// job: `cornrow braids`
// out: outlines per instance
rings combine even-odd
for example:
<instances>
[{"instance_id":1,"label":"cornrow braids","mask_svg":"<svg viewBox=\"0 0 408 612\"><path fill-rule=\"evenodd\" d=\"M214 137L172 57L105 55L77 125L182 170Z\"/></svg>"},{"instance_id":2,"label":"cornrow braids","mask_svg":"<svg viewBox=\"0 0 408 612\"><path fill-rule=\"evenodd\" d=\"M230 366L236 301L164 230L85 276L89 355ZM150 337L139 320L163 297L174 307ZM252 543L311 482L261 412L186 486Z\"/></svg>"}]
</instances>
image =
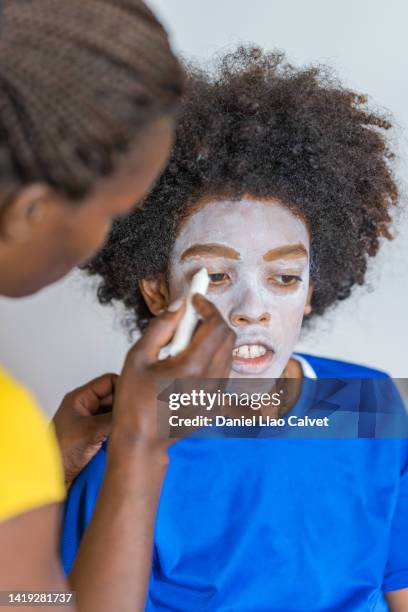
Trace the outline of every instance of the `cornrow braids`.
<instances>
[{"instance_id":1,"label":"cornrow braids","mask_svg":"<svg viewBox=\"0 0 408 612\"><path fill-rule=\"evenodd\" d=\"M166 32L147 6L140 0L4 0L0 23L0 186L14 185L19 186L35 181L44 181L71 199L80 199L89 192L97 179L112 172L117 155L125 151L148 122L161 114L174 113L184 86L183 70L171 50Z\"/></svg>"}]
</instances>

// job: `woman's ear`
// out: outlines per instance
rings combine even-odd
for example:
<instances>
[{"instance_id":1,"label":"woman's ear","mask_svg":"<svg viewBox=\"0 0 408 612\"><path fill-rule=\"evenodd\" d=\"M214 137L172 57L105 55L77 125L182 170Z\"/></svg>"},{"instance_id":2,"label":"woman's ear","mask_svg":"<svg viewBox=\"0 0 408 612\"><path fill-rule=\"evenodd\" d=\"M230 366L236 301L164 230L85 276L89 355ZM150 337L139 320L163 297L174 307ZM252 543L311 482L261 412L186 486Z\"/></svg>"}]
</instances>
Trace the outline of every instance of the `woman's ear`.
<instances>
[{"instance_id":1,"label":"woman's ear","mask_svg":"<svg viewBox=\"0 0 408 612\"><path fill-rule=\"evenodd\" d=\"M0 227L1 235L9 240L18 240L25 239L27 235L32 231L34 227L43 221L47 212L48 206L52 200L52 193L50 189L46 184L38 183L34 183L25 187L12 191L4 195L3 203L0 209Z\"/></svg>"},{"instance_id":2,"label":"woman's ear","mask_svg":"<svg viewBox=\"0 0 408 612\"><path fill-rule=\"evenodd\" d=\"M162 313L167 307L169 303L169 294L168 285L164 275L160 275L152 279L142 279L139 283L139 287L146 303L151 313L156 316Z\"/></svg>"},{"instance_id":3,"label":"woman's ear","mask_svg":"<svg viewBox=\"0 0 408 612\"><path fill-rule=\"evenodd\" d=\"M314 285L310 284L308 291L307 296L306 302L304 310L304 315L307 316L311 314L312 310L311 302L314 289Z\"/></svg>"}]
</instances>

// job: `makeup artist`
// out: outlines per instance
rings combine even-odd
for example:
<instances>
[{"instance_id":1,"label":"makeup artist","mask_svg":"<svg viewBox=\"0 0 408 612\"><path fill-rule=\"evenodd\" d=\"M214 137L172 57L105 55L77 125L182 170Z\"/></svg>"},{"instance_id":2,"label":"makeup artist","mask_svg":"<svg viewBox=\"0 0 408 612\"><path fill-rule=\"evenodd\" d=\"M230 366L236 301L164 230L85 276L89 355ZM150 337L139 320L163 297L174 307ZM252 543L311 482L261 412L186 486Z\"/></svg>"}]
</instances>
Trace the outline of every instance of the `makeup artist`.
<instances>
[{"instance_id":1,"label":"makeup artist","mask_svg":"<svg viewBox=\"0 0 408 612\"><path fill-rule=\"evenodd\" d=\"M57 0L7 0L2 3L0 46L0 294L14 299L31 294L61 278L76 265L88 259L104 242L114 219L126 214L146 193L168 160L177 108L183 89L183 72L170 48L165 30L141 0L72 0L62 3ZM175 304L153 322L141 341L130 350L120 377L106 374L67 395L54 419L63 465L54 432L49 428L28 391L0 369L0 591L76 591L76 607L80 610L142 610L149 573L155 512L168 459L166 443L156 438L155 383L160 374L182 377L190 374L221 377L228 374L234 337L214 307L202 297L194 301L203 321L190 347L182 356L157 365L158 352L170 339L183 313L183 303ZM60 504L73 478L99 448L110 431L108 467L92 523L83 542L69 585L65 584L57 557ZM104 414L103 407L113 401L113 417Z\"/></svg>"}]
</instances>

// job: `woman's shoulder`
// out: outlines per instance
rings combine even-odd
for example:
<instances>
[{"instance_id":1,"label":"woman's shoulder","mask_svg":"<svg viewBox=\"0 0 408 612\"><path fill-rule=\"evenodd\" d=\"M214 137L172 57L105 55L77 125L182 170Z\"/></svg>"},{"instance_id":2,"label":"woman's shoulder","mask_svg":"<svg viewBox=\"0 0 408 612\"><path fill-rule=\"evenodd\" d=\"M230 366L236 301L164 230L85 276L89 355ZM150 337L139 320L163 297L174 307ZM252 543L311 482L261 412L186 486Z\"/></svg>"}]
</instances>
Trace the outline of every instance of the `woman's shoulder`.
<instances>
[{"instance_id":1,"label":"woman's shoulder","mask_svg":"<svg viewBox=\"0 0 408 612\"><path fill-rule=\"evenodd\" d=\"M34 399L28 390L21 384L14 379L7 371L0 367L0 408L2 417L8 414L10 419L14 418L17 419L24 412L32 416L37 420L45 422L39 409Z\"/></svg>"},{"instance_id":2,"label":"woman's shoulder","mask_svg":"<svg viewBox=\"0 0 408 612\"><path fill-rule=\"evenodd\" d=\"M0 368L0 489L5 486L4 490L0 490L0 520L4 520L15 515L45 504L62 501L65 495L62 467L57 443L54 433L45 416L28 390Z\"/></svg>"}]
</instances>

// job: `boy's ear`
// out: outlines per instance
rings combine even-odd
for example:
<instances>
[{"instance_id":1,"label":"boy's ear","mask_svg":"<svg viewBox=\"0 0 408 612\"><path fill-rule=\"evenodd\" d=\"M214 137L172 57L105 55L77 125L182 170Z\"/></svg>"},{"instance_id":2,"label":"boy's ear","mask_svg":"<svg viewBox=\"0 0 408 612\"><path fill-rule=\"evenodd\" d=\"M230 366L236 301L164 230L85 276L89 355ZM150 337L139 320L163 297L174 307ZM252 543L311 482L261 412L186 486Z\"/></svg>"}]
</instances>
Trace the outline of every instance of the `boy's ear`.
<instances>
[{"instance_id":1,"label":"boy's ear","mask_svg":"<svg viewBox=\"0 0 408 612\"><path fill-rule=\"evenodd\" d=\"M314 285L310 284L307 295L307 298L304 310L304 315L307 316L311 314L312 310L311 302L314 289Z\"/></svg>"},{"instance_id":2,"label":"boy's ear","mask_svg":"<svg viewBox=\"0 0 408 612\"><path fill-rule=\"evenodd\" d=\"M160 275L153 279L142 279L139 283L139 287L146 303L151 313L155 316L159 315L162 311L166 309L169 304L169 294L168 285L164 275Z\"/></svg>"},{"instance_id":3,"label":"boy's ear","mask_svg":"<svg viewBox=\"0 0 408 612\"><path fill-rule=\"evenodd\" d=\"M46 184L38 183L34 183L27 186L5 194L5 198L0 209L0 230L3 237L10 240L17 240L24 239L28 232L32 230L34 226L43 221L47 213L51 201L52 203L52 194L50 189Z\"/></svg>"}]
</instances>

